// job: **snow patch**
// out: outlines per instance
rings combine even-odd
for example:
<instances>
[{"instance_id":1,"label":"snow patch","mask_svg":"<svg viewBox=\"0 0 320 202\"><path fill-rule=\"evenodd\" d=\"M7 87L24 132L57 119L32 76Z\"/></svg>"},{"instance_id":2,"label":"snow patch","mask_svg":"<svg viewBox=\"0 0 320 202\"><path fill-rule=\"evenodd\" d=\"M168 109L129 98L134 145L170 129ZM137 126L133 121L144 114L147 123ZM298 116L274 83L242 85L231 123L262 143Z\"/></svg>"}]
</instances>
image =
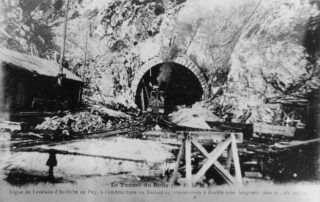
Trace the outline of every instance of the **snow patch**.
<instances>
[{"instance_id":1,"label":"snow patch","mask_svg":"<svg viewBox=\"0 0 320 202\"><path fill-rule=\"evenodd\" d=\"M147 164L138 163L126 161L112 160L91 157L67 155L56 155L58 164L55 168L55 172L56 176L76 176L103 175L114 174L124 172L129 172L141 175L145 175L149 173L151 168L155 168L154 165L159 165L158 167L168 159L174 157L170 151L173 147L161 144L162 143L146 140L130 139L126 138L118 137L113 139L87 140L72 143L50 147L46 146L42 146L39 148L48 149L66 150L70 152L75 152L96 155L114 156L112 157L135 159L146 160ZM46 162L48 158L48 154L32 152L20 152L11 157L9 161L5 163L7 171L12 169L19 168L30 172L47 173L48 169Z\"/></svg>"}]
</instances>

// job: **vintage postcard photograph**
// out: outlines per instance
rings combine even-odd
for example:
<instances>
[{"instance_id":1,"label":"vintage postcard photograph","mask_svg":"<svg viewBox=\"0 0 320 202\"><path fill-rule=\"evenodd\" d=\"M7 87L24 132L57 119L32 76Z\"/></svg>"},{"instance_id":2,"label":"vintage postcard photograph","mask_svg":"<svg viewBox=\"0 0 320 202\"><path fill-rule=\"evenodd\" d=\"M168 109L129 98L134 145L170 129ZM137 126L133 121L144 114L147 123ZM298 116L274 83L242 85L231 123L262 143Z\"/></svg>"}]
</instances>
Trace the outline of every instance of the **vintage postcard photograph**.
<instances>
[{"instance_id":1,"label":"vintage postcard photograph","mask_svg":"<svg viewBox=\"0 0 320 202\"><path fill-rule=\"evenodd\" d=\"M320 0L0 0L0 202L21 201L107 201L297 201L320 201Z\"/></svg>"}]
</instances>

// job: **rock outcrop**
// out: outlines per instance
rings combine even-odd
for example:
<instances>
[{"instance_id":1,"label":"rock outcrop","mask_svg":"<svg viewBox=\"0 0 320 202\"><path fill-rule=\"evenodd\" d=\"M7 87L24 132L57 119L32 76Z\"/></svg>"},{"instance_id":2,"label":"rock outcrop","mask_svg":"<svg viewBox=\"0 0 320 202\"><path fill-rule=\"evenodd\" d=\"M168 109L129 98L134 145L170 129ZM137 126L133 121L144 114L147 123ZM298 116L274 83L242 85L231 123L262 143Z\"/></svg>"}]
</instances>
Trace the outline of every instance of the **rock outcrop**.
<instances>
[{"instance_id":1,"label":"rock outcrop","mask_svg":"<svg viewBox=\"0 0 320 202\"><path fill-rule=\"evenodd\" d=\"M313 89L319 88L319 43L320 18L318 6L305 0L272 0L268 1L258 0L229 0L223 1L201 0L77 0L70 3L66 57L71 63L71 69L86 81L86 96L105 102L117 101L127 106L134 106L133 93L130 87L134 76L139 67L155 56L162 57L164 61L179 54L187 55L206 75L210 88L206 102L209 108L221 114L229 112L236 114L236 119L251 112L248 122L259 122L278 123L280 116L280 105L270 103L271 99L296 95L304 96ZM63 0L36 0L31 4L26 4L26 0L1 1L3 19L0 23L4 27L0 30L1 44L12 49L54 59L54 53L59 50L62 39L63 18L65 5Z\"/></svg>"}]
</instances>

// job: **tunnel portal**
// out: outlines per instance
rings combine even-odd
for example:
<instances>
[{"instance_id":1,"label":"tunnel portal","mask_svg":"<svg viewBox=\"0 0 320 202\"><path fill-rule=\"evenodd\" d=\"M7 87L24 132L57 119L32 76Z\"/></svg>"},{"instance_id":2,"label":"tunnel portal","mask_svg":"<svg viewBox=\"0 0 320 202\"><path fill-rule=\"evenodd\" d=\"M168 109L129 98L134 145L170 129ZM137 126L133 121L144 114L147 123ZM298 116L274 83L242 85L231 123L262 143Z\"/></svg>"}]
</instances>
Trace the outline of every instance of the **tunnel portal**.
<instances>
[{"instance_id":1,"label":"tunnel portal","mask_svg":"<svg viewBox=\"0 0 320 202\"><path fill-rule=\"evenodd\" d=\"M152 100L154 91L161 92L157 98L163 102L164 113L169 113L175 110L176 106L183 105L190 106L196 102L201 100L203 92L203 90L200 82L194 73L189 69L183 65L172 62L166 62L155 65L145 72L140 81L138 85L135 100L136 103L139 108L145 111L152 106L149 105Z\"/></svg>"}]
</instances>

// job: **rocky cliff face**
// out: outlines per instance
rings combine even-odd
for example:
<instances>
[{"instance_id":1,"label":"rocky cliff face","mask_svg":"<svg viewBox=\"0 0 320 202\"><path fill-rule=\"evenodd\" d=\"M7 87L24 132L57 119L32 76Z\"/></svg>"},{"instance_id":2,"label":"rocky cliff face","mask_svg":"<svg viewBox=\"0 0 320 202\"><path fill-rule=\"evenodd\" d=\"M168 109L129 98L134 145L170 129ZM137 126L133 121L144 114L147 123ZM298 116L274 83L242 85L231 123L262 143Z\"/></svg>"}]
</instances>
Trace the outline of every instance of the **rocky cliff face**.
<instances>
[{"instance_id":1,"label":"rocky cliff face","mask_svg":"<svg viewBox=\"0 0 320 202\"><path fill-rule=\"evenodd\" d=\"M310 37L319 31L318 12L316 8L298 1L270 1L259 3L247 24L247 26L241 33L231 54L230 63L230 70L228 74L228 78L223 88L224 94L215 101L220 101L219 105L228 105L237 114L241 115L241 112L251 111L252 115L249 119L250 122L262 121L271 123L279 121L280 115L280 106L276 104L270 104L269 101L275 98L288 97L294 95L304 96L312 89L319 85L319 59L314 52L310 51L318 42L318 37ZM314 45L308 44L312 40Z\"/></svg>"},{"instance_id":2,"label":"rocky cliff face","mask_svg":"<svg viewBox=\"0 0 320 202\"><path fill-rule=\"evenodd\" d=\"M248 121L253 122L261 121L273 123L279 121L279 104L270 104L270 100L295 94L304 95L309 91L319 86L319 33L320 27L318 8L307 1L299 0L266 1L258 0L234 0L220 1L204 0L200 1L194 0L75 0L70 3L66 57L72 63L71 68L87 82L86 94L92 99L104 101L115 100L129 106L134 104L130 85L136 71L141 65L156 55L165 59L180 54L187 55L206 75L211 88L206 103L211 109L234 113L240 116L249 110L252 114ZM53 58L61 43L65 3L61 0L34 0L29 3L25 0L7 0L1 2L2 14L1 28L0 32L1 44L9 48L49 58Z\"/></svg>"}]
</instances>

